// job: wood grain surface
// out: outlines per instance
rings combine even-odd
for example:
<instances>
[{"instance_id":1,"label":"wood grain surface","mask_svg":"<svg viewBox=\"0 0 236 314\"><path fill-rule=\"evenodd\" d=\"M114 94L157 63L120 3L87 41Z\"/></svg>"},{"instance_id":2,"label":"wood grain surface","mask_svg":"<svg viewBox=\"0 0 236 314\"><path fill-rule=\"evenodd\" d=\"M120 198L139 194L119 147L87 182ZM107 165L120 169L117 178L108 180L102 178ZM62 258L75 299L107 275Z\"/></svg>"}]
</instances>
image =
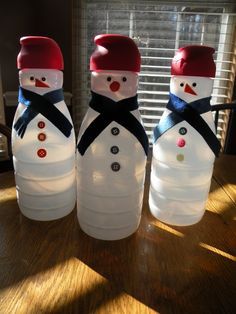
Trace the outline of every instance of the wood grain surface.
<instances>
[{"instance_id":1,"label":"wood grain surface","mask_svg":"<svg viewBox=\"0 0 236 314\"><path fill-rule=\"evenodd\" d=\"M216 161L213 179L204 217L199 223L188 227L177 227L164 224L153 218L149 212L148 199L150 161L147 166L147 173L143 211L140 227L136 233L128 238L117 241L104 241L93 239L82 232L78 224L75 210L65 218L50 222L38 222L27 219L20 212L16 200L13 172L0 174L0 314L17 313L69 313L140 314L158 313L162 314L223 313L236 314L236 156L223 155Z\"/></svg>"}]
</instances>

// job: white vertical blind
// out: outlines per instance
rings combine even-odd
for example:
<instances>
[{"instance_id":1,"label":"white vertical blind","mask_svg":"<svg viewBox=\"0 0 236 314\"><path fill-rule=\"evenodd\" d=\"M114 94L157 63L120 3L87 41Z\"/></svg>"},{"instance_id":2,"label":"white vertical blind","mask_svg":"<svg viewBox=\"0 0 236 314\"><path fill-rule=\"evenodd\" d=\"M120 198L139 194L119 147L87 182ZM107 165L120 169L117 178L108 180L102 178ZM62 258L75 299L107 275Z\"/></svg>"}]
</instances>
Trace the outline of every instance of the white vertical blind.
<instances>
[{"instance_id":1,"label":"white vertical blind","mask_svg":"<svg viewBox=\"0 0 236 314\"><path fill-rule=\"evenodd\" d=\"M97 34L108 33L117 33L129 36L135 40L140 50L142 61L141 72L139 76L139 98L140 110L147 133L151 138L153 129L158 122L168 101L171 61L177 48L191 44L198 44L211 46L216 50L214 57L217 68L212 98L212 104L230 102L232 98L235 74L236 45L234 40L236 19L234 2L230 1L223 2L216 0L212 3L201 0L184 2L172 0L164 3L151 1L123 1L77 0L75 4L74 29L74 54L75 74L73 91L76 123L78 128L90 100L90 85L89 58L94 48L93 39ZM218 136L224 140L227 124L227 115L223 113L220 117L218 129Z\"/></svg>"}]
</instances>

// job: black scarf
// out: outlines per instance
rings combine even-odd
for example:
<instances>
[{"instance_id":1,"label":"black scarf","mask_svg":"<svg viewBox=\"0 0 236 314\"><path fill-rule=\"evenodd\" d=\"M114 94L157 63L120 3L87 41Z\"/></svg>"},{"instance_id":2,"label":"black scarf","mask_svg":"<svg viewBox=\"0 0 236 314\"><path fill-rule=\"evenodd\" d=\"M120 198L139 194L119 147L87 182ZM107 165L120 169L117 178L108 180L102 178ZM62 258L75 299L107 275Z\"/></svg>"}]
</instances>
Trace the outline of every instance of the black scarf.
<instances>
[{"instance_id":1,"label":"black scarf","mask_svg":"<svg viewBox=\"0 0 236 314\"><path fill-rule=\"evenodd\" d=\"M82 136L77 146L78 150L82 156L90 145L96 138L113 120L125 128L136 137L142 146L144 150L146 155L148 154L148 139L144 129L140 122L134 117L131 111L138 109L137 96L138 95L116 102L107 97L92 92L92 98L89 105L91 108L100 113L91 123L85 131Z\"/></svg>"},{"instance_id":2,"label":"black scarf","mask_svg":"<svg viewBox=\"0 0 236 314\"><path fill-rule=\"evenodd\" d=\"M14 125L14 127L19 137L23 138L27 127L30 121L32 120L40 113L59 129L66 137L69 137L71 133L73 127L71 123L64 115L61 111L54 106L54 104L64 99L63 93L63 89L58 89L47 93L43 95L36 94L36 93L25 89L20 86L19 91L18 101L23 104L27 106L27 108L23 112Z\"/></svg>"},{"instance_id":3,"label":"black scarf","mask_svg":"<svg viewBox=\"0 0 236 314\"><path fill-rule=\"evenodd\" d=\"M211 111L210 101L211 97L203 98L199 100L189 103L187 103L183 100L173 94L170 93L170 98L166 108L172 111L169 115L156 126L154 130L154 143L164 133L180 122L184 121L188 122L191 126L197 130L199 134L203 137L206 142L215 155L218 156L221 146L215 134L210 128L206 122L201 116L201 114Z\"/></svg>"}]
</instances>

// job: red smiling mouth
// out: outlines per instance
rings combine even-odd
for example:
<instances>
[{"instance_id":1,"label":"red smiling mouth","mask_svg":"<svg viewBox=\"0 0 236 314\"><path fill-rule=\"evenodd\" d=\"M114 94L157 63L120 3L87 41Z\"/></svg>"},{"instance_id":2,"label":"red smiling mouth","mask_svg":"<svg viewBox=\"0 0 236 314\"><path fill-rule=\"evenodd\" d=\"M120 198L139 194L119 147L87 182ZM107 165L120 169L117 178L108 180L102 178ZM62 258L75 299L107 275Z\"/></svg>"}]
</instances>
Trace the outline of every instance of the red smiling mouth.
<instances>
[{"instance_id":1,"label":"red smiling mouth","mask_svg":"<svg viewBox=\"0 0 236 314\"><path fill-rule=\"evenodd\" d=\"M42 81L37 79L35 79L35 87L45 87L49 88L50 86Z\"/></svg>"},{"instance_id":2,"label":"red smiling mouth","mask_svg":"<svg viewBox=\"0 0 236 314\"><path fill-rule=\"evenodd\" d=\"M109 87L110 87L111 91L115 92L119 90L120 86L120 83L116 81L115 81L111 83Z\"/></svg>"}]
</instances>

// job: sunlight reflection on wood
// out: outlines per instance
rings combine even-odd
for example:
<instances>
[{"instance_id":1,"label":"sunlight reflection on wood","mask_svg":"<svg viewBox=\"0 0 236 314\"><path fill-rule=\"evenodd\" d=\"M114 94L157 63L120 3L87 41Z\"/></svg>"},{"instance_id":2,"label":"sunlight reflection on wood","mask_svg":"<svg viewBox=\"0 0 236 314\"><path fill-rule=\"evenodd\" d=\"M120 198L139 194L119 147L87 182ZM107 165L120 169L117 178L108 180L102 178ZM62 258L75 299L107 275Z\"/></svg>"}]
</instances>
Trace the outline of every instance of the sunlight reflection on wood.
<instances>
[{"instance_id":1,"label":"sunlight reflection on wood","mask_svg":"<svg viewBox=\"0 0 236 314\"><path fill-rule=\"evenodd\" d=\"M111 311L113 314L126 313L127 306L133 309L136 308L136 313L150 314L159 313L149 308L141 302L110 283L108 280L79 260L73 257L47 270L26 278L20 282L5 289L4 293L8 304L7 313L36 313L69 313L71 308L76 309L80 312L87 308L88 313L107 313ZM16 308L8 296L17 295L19 302ZM73 275L68 276L67 271L69 267L73 267ZM44 290L49 288L49 292L45 299ZM18 294L20 286L22 293ZM93 280L88 280L89 277Z\"/></svg>"},{"instance_id":2,"label":"sunlight reflection on wood","mask_svg":"<svg viewBox=\"0 0 236 314\"><path fill-rule=\"evenodd\" d=\"M163 230L171 233L179 237L185 237L185 235L184 234L169 226L159 221L154 221L156 222L151 223L155 226Z\"/></svg>"},{"instance_id":3,"label":"sunlight reflection on wood","mask_svg":"<svg viewBox=\"0 0 236 314\"><path fill-rule=\"evenodd\" d=\"M204 243L200 242L199 245L204 248L211 251L212 252L213 252L229 259L235 262L236 262L236 256L234 256L228 253L214 247Z\"/></svg>"}]
</instances>

